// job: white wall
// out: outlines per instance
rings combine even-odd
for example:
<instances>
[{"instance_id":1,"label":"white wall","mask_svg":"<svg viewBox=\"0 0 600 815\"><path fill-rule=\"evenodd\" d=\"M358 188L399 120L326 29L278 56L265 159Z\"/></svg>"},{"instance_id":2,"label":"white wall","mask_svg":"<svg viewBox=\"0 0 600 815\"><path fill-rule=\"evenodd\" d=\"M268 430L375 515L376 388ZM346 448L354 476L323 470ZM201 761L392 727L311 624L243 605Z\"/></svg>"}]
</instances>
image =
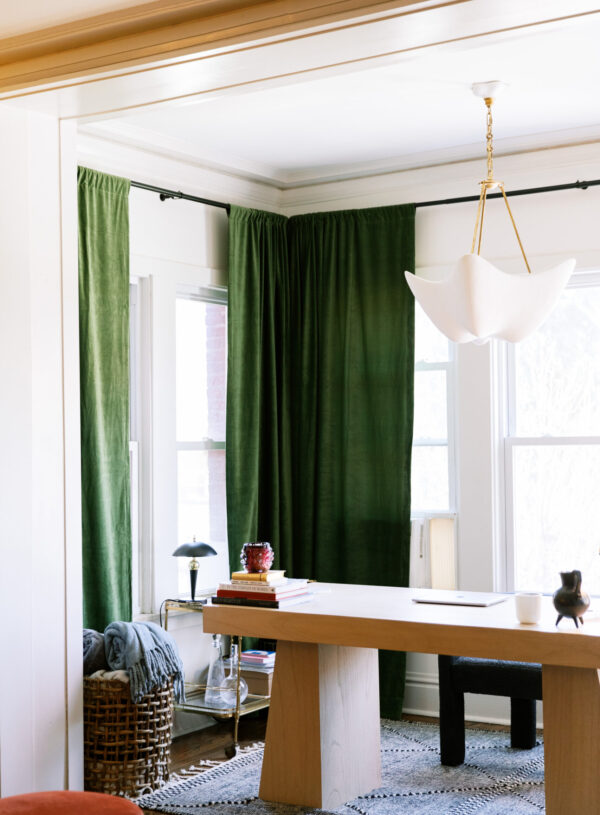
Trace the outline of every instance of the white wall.
<instances>
[{"instance_id":1,"label":"white wall","mask_svg":"<svg viewBox=\"0 0 600 815\"><path fill-rule=\"evenodd\" d=\"M483 346L465 345L457 347L458 578L460 588L471 590L502 590L507 587L503 551L503 519L498 469L501 458L495 370L500 345L494 343ZM485 169L483 160L476 162L466 162L284 191L281 208L284 214L398 204L477 194ZM597 227L600 210L600 190L596 187L585 191L577 190L511 198L511 207L533 270L544 270L559 260L574 256L579 269L600 268L600 232ZM476 211L476 203L416 209L416 273L435 278L447 273L459 257L470 250ZM504 180L507 190L566 183L600 177L600 150L598 145L585 145L496 158L496 175ZM490 201L486 209L483 255L507 270L520 271L525 269L503 201ZM405 710L434 716L438 709L437 670L435 657L415 654L409 655ZM508 700L482 696L467 698L467 716L474 719L508 721Z\"/></svg>"},{"instance_id":2,"label":"white wall","mask_svg":"<svg viewBox=\"0 0 600 815\"><path fill-rule=\"evenodd\" d=\"M0 107L0 131L3 135L0 168L4 192L0 199L0 379L3 393L0 402L0 594L2 671L0 677L0 791L3 796L25 791L81 785L81 598L79 482L70 475L79 471L78 412L65 407L64 396L78 380L77 359L68 351L63 361L64 332L76 323L76 243L61 234L61 206L73 207L75 192L75 162L67 138L61 155L58 120L50 117L14 110ZM68 639L79 641L79 654L67 650ZM61 203L61 186L66 182L72 190ZM75 297L67 292L75 280Z\"/></svg>"}]
</instances>

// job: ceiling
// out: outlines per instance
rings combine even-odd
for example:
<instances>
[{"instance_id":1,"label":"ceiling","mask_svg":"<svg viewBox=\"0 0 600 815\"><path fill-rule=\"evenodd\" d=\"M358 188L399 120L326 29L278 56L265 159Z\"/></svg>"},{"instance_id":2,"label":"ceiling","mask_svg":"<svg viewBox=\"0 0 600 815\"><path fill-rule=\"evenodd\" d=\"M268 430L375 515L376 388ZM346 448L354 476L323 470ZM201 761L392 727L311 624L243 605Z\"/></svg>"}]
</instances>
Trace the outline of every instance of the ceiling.
<instances>
[{"instance_id":1,"label":"ceiling","mask_svg":"<svg viewBox=\"0 0 600 815\"><path fill-rule=\"evenodd\" d=\"M508 84L493 107L496 155L560 145L600 141L600 61L597 48L600 37L600 12L589 15L480 36L392 55L389 59L355 64L343 72L313 72L309 81L292 79L275 86L250 85L241 90L190 100L83 126L83 130L112 140L133 143L285 188L333 179L475 158L485 155L485 111L482 101L471 94L471 83L497 79Z\"/></svg>"}]
</instances>

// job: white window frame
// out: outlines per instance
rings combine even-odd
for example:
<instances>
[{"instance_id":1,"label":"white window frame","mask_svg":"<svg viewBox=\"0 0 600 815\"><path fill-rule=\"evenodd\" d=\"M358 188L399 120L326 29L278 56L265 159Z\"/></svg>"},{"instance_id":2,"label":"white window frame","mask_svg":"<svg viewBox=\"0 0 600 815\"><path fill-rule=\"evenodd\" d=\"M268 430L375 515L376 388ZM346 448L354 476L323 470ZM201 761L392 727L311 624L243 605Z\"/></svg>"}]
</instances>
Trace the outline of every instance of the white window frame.
<instances>
[{"instance_id":1,"label":"white window frame","mask_svg":"<svg viewBox=\"0 0 600 815\"><path fill-rule=\"evenodd\" d=\"M201 302L211 303L228 307L228 291L226 287L216 286L200 286L178 285L175 299L186 299ZM226 441L215 440L206 437L201 440L189 441L179 441L175 436L176 457L180 451L192 451L225 450L226 446ZM200 584L197 588L201 589Z\"/></svg>"},{"instance_id":2,"label":"white window frame","mask_svg":"<svg viewBox=\"0 0 600 815\"><path fill-rule=\"evenodd\" d=\"M600 436L552 436L548 435L531 437L516 436L515 374L515 354L513 345L505 343L504 356L505 381L498 390L502 394L500 408L501 423L504 429L503 450L503 470L505 517L504 527L505 537L505 590L510 592L515 591L515 554L514 450L520 446L558 446L575 445L579 446L600 445ZM573 275L566 288L579 288L600 287L600 271L584 270Z\"/></svg>"},{"instance_id":3,"label":"white window frame","mask_svg":"<svg viewBox=\"0 0 600 815\"><path fill-rule=\"evenodd\" d=\"M140 578L141 546L142 494L140 482L140 450L139 437L141 426L140 406L142 401L140 392L141 382L140 370L141 366L141 331L142 315L140 307L141 295L140 281L138 277L130 277L130 298L129 362L130 374L129 378L130 390L129 396L130 406L130 436L129 447L130 481L131 549L132 561L131 565L132 583L132 612L134 616L141 612L141 590L142 582Z\"/></svg>"},{"instance_id":4,"label":"white window frame","mask_svg":"<svg viewBox=\"0 0 600 815\"><path fill-rule=\"evenodd\" d=\"M430 587L432 582L431 546L430 535L430 521L437 518L452 519L454 532L454 575L452 588L456 586L458 578L457 549L457 457L456 448L457 430L456 421L457 357L455 343L448 341L448 360L434 362L416 361L414 368L415 374L422 372L444 371L446 375L446 410L447 432L446 438L413 437L412 444L413 450L418 447L433 447L438 446L447 448L448 485L448 508L444 509L432 507L428 508L411 509L411 564L409 584L413 587Z\"/></svg>"},{"instance_id":5,"label":"white window frame","mask_svg":"<svg viewBox=\"0 0 600 815\"><path fill-rule=\"evenodd\" d=\"M457 504L457 473L456 450L456 351L454 343L449 342L449 360L436 362L415 362L414 372L446 371L447 438L443 439L439 438L413 438L412 447L429 447L436 446L447 447L448 482L449 488L448 500L449 504L448 509L430 508L411 509L411 520L428 519L439 517L455 517Z\"/></svg>"},{"instance_id":6,"label":"white window frame","mask_svg":"<svg viewBox=\"0 0 600 815\"><path fill-rule=\"evenodd\" d=\"M177 289L176 299L186 299L228 306L228 292L226 288L214 286L208 287L191 287L188 285L180 285ZM225 450L225 440L219 441L207 438L202 440L181 442L176 439L176 452L183 451Z\"/></svg>"},{"instance_id":7,"label":"white window frame","mask_svg":"<svg viewBox=\"0 0 600 815\"><path fill-rule=\"evenodd\" d=\"M228 290L223 284L225 277L223 270L180 263L158 258L132 255L132 282L137 283L139 295L137 308L139 351L138 357L136 406L138 475L138 536L137 603L133 606L136 616L157 614L164 598L178 597L177 562L172 556L177 540L177 466L175 348L175 311L177 297L182 295L207 299L211 292L221 303ZM137 556L133 552L132 569ZM182 450L189 443L181 443Z\"/></svg>"}]
</instances>

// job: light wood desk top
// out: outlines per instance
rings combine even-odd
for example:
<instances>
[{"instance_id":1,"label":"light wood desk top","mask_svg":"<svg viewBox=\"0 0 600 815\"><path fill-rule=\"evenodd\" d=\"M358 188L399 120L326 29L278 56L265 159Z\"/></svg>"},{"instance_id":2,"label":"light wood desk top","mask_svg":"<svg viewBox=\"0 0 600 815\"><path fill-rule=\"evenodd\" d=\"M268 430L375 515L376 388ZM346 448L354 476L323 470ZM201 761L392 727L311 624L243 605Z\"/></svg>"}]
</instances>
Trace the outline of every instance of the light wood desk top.
<instances>
[{"instance_id":1,"label":"light wood desk top","mask_svg":"<svg viewBox=\"0 0 600 815\"><path fill-rule=\"evenodd\" d=\"M444 653L480 657L537 662L550 665L592 668L600 668L600 614L591 609L585 617L585 625L576 630L572 621L565 619L556 627L556 616L551 597L543 597L543 620L536 626L517 622L513 596L502 603L487 607L471 607L414 603L413 598L434 590L330 584L313 584L317 592L310 602L281 610L274 610L240 606L207 606L204 611L204 631L248 635L288 641L432 653Z\"/></svg>"},{"instance_id":2,"label":"light wood desk top","mask_svg":"<svg viewBox=\"0 0 600 815\"><path fill-rule=\"evenodd\" d=\"M538 625L524 625L517 622L513 597L490 607L415 604L412 599L428 590L316 583L317 592L311 601L282 611L238 606L207 606L204 611L204 631L259 636L278 640L277 658L259 795L266 800L331 809L380 785L377 649L398 650L536 662L542 663L544 716L546 814L600 813L600 727L600 614L591 608L579 630L570 620L563 620L558 628L551 597L544 597L542 622Z\"/></svg>"}]
</instances>

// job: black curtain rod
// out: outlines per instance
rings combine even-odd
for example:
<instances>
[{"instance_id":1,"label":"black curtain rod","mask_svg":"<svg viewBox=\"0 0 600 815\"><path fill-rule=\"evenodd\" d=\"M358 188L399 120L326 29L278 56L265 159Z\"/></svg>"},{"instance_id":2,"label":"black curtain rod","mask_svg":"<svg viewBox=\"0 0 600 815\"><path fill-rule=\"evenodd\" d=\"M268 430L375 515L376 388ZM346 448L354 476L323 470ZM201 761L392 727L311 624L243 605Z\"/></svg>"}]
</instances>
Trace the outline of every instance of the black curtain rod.
<instances>
[{"instance_id":1,"label":"black curtain rod","mask_svg":"<svg viewBox=\"0 0 600 815\"><path fill-rule=\"evenodd\" d=\"M130 182L132 187L138 188L158 193L161 201L172 199L180 199L192 201L210 206L221 208L225 209L229 215L231 205L229 204L187 194L180 191L175 191L135 181Z\"/></svg>"},{"instance_id":2,"label":"black curtain rod","mask_svg":"<svg viewBox=\"0 0 600 815\"><path fill-rule=\"evenodd\" d=\"M231 208L230 204L203 198L135 181L131 181L131 186L157 193L162 201L169 199L179 199L188 200L207 205L225 209L229 215ZM588 187L600 185L600 179L586 181L578 181L564 184L507 191L506 197L526 195L573 189L587 189ZM417 208L479 201L479 195L467 196L419 202L414 203ZM502 197L502 193L492 193L486 197L489 199Z\"/></svg>"},{"instance_id":3,"label":"black curtain rod","mask_svg":"<svg viewBox=\"0 0 600 815\"><path fill-rule=\"evenodd\" d=\"M515 190L506 191L507 197L542 193L572 189L580 189L584 190L591 186L596 186L600 185L600 179L588 181L578 181L564 184ZM475 195L421 202L416 202L415 207L425 207L479 201L480 195ZM487 194L487 199L498 198L502 198L502 192Z\"/></svg>"}]
</instances>

